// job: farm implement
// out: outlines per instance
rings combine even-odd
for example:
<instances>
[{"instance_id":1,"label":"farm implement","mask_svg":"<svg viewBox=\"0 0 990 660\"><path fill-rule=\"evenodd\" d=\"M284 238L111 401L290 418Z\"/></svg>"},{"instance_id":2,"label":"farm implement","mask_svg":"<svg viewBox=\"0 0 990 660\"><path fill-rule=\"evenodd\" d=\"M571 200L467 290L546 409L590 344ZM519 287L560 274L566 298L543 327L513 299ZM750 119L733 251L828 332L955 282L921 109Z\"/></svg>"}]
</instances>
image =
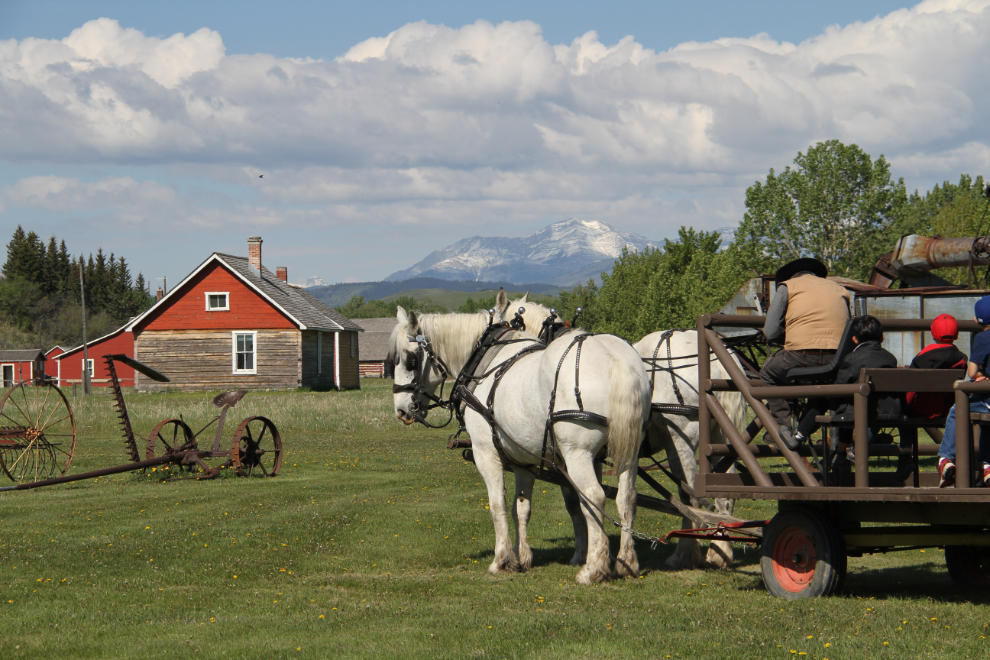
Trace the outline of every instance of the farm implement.
<instances>
[{"instance_id":1,"label":"farm implement","mask_svg":"<svg viewBox=\"0 0 990 660\"><path fill-rule=\"evenodd\" d=\"M235 431L230 449L222 449L222 435L227 414L248 391L242 390L223 393L213 399L213 404L221 412L195 434L181 417L160 421L149 434L142 461L114 364L119 361L157 382L169 382L168 378L157 371L125 355L112 354L103 356L110 375L111 397L130 462L122 465L76 474L67 474L75 453L77 428L71 407L61 388L48 381L30 381L18 384L7 392L0 403L0 469L15 485L0 487L0 491L23 490L167 465L177 466L180 479L209 479L218 476L222 468L230 468L239 476L276 476L281 466L283 449L280 435L274 423L264 416L251 416L242 420ZM214 440L210 449L199 449L197 438L215 425ZM206 459L226 459L220 466L209 466Z\"/></svg>"}]
</instances>

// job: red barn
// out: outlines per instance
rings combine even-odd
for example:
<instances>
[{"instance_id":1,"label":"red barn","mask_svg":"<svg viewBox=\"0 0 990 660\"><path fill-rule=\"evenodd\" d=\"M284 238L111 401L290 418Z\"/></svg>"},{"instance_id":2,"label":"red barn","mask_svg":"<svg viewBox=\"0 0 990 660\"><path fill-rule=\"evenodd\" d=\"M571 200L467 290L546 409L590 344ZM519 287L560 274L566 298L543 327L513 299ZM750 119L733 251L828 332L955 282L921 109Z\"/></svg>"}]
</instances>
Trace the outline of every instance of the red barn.
<instances>
[{"instance_id":1,"label":"red barn","mask_svg":"<svg viewBox=\"0 0 990 660\"><path fill-rule=\"evenodd\" d=\"M287 283L287 271L280 267L276 275L261 264L261 237L248 238L248 258L215 252L143 315L131 321L125 330L134 334L134 358L168 376L172 382L162 385L137 374L136 387L140 392L167 388L187 390L256 389L290 389L303 386L343 389L361 387L358 374L359 352L358 337L362 328L304 290Z\"/></svg>"},{"instance_id":2,"label":"red barn","mask_svg":"<svg viewBox=\"0 0 990 660\"><path fill-rule=\"evenodd\" d=\"M107 354L123 354L134 357L134 335L126 330L126 324L111 333L87 343L88 364L92 386L108 387L110 383L110 376L105 362L101 357ZM60 386L66 386L82 383L84 352L81 344L56 356L54 361L58 364L55 376ZM126 365L115 362L115 369L121 386L134 387L134 370Z\"/></svg>"},{"instance_id":3,"label":"red barn","mask_svg":"<svg viewBox=\"0 0 990 660\"><path fill-rule=\"evenodd\" d=\"M45 358L43 352L39 349L27 349L23 350L6 350L0 351L0 375L3 387L8 388L20 382L33 380L37 378L42 378L45 372Z\"/></svg>"},{"instance_id":4,"label":"red barn","mask_svg":"<svg viewBox=\"0 0 990 660\"><path fill-rule=\"evenodd\" d=\"M55 361L55 358L65 352L65 348L57 345L45 352L45 374L46 378L57 382L59 363Z\"/></svg>"}]
</instances>

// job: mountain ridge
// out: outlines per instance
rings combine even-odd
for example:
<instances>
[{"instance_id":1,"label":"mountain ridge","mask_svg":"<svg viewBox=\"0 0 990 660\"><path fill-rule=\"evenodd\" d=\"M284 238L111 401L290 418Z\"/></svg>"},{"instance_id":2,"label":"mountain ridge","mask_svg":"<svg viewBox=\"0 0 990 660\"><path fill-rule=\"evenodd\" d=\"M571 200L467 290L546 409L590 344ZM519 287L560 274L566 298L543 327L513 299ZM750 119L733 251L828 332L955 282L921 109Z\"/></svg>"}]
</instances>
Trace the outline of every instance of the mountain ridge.
<instances>
[{"instance_id":1,"label":"mountain ridge","mask_svg":"<svg viewBox=\"0 0 990 660\"><path fill-rule=\"evenodd\" d=\"M618 258L626 247L637 251L661 247L660 243L631 232L620 232L604 222L573 219L551 224L528 236L511 238L475 236L463 239L433 252L412 267L395 272L384 279L388 282L399 282L415 277L432 277L444 280L506 282L516 286L528 282L542 282L566 287L585 282L589 267L606 266L601 270L612 270L608 264Z\"/></svg>"}]
</instances>

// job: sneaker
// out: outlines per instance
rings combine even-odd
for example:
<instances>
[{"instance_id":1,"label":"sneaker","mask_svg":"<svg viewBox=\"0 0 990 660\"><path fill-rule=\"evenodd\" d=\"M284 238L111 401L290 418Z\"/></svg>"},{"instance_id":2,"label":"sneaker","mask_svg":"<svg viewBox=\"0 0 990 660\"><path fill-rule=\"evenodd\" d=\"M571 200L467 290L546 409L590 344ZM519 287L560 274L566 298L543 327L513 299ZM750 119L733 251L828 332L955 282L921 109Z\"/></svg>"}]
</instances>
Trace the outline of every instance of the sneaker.
<instances>
[{"instance_id":1,"label":"sneaker","mask_svg":"<svg viewBox=\"0 0 990 660\"><path fill-rule=\"evenodd\" d=\"M939 487L944 488L953 485L955 481L955 465L953 459L944 458L940 458L938 462L938 471L940 479Z\"/></svg>"},{"instance_id":2,"label":"sneaker","mask_svg":"<svg viewBox=\"0 0 990 660\"><path fill-rule=\"evenodd\" d=\"M978 486L986 487L990 487L990 464L984 463L982 471L982 481Z\"/></svg>"},{"instance_id":3,"label":"sneaker","mask_svg":"<svg viewBox=\"0 0 990 660\"><path fill-rule=\"evenodd\" d=\"M798 438L790 427L782 426L777 429L781 440L786 447L792 451L796 450L802 445L803 438Z\"/></svg>"}]
</instances>

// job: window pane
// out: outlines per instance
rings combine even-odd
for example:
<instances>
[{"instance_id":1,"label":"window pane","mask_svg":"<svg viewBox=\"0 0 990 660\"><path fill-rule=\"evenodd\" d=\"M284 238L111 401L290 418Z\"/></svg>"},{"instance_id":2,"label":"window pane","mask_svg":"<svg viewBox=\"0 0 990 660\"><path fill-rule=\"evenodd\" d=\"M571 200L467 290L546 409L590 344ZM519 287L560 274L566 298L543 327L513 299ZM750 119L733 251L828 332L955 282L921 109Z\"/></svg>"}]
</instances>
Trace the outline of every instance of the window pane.
<instances>
[{"instance_id":1,"label":"window pane","mask_svg":"<svg viewBox=\"0 0 990 660\"><path fill-rule=\"evenodd\" d=\"M244 342L245 344L245 335L237 335L237 351L242 353L245 349Z\"/></svg>"},{"instance_id":2,"label":"window pane","mask_svg":"<svg viewBox=\"0 0 990 660\"><path fill-rule=\"evenodd\" d=\"M245 369L249 369L249 370L254 368L254 363L253 356L252 352L244 354Z\"/></svg>"},{"instance_id":3,"label":"window pane","mask_svg":"<svg viewBox=\"0 0 990 660\"><path fill-rule=\"evenodd\" d=\"M254 352L253 341L253 335L244 335L245 343L245 350L248 352Z\"/></svg>"}]
</instances>

